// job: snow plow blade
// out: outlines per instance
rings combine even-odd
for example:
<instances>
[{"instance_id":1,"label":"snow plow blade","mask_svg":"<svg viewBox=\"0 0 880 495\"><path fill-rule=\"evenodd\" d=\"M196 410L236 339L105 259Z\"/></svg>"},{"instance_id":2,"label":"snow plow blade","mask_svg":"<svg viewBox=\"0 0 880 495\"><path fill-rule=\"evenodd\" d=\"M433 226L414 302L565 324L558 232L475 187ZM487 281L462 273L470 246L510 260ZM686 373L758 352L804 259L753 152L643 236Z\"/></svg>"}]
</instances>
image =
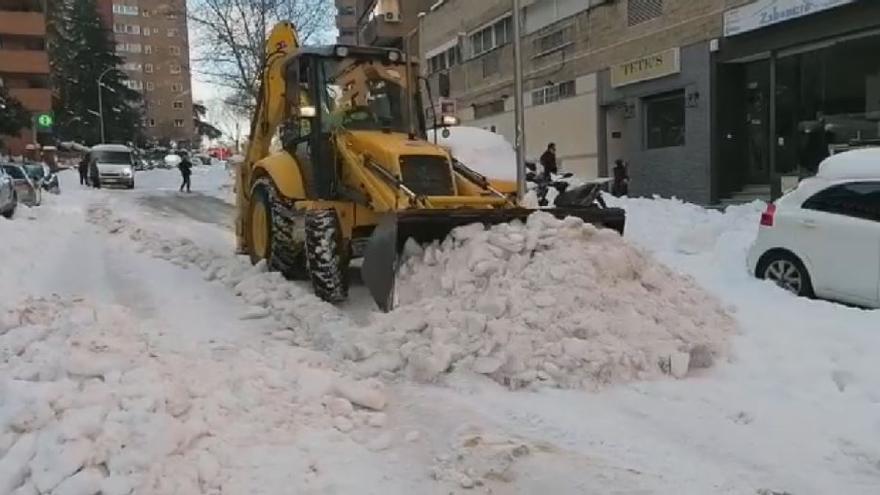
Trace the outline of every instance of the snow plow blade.
<instances>
[{"instance_id":1,"label":"snow plow blade","mask_svg":"<svg viewBox=\"0 0 880 495\"><path fill-rule=\"evenodd\" d=\"M573 216L600 227L612 229L623 234L625 222L625 211L618 208L574 207L559 207L551 209L537 210L521 208L492 210L488 209L439 209L402 211L384 216L375 229L366 246L361 271L363 280L379 308L386 312L394 308L394 291L400 254L407 240L411 238L422 245L444 240L454 228L475 223L480 223L489 226L520 220L524 222L528 216L537 211L547 212L560 219Z\"/></svg>"}]
</instances>

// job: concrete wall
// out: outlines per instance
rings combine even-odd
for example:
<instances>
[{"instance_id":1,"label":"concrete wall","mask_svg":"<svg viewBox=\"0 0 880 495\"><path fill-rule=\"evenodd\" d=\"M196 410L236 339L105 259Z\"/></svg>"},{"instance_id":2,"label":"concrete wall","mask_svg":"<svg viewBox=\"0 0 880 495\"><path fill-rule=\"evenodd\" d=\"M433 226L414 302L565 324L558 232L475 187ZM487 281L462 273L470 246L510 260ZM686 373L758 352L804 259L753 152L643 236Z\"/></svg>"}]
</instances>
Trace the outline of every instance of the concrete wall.
<instances>
[{"instance_id":1,"label":"concrete wall","mask_svg":"<svg viewBox=\"0 0 880 495\"><path fill-rule=\"evenodd\" d=\"M667 197L675 196L688 201L708 205L712 200L711 157L711 56L708 43L698 43L681 48L681 70L679 74L616 88L611 88L609 71L603 71L599 79L600 100L605 108L622 103L628 104L633 111L624 122L625 145L623 158L629 162L629 171L631 179L630 194L636 196L646 196L656 194ZM645 117L644 98L684 88L686 94L699 93L699 99L696 104L685 109L686 134L684 146L656 149L647 149L645 141ZM603 159L608 163L619 157L606 156L603 152Z\"/></svg>"},{"instance_id":2,"label":"concrete wall","mask_svg":"<svg viewBox=\"0 0 880 495\"><path fill-rule=\"evenodd\" d=\"M551 141L557 144L557 157L562 171L571 172L584 177L595 177L599 175L598 162L598 112L596 75L590 74L576 79L577 92L575 97L563 99L556 102L537 106L532 103L530 93L525 97L526 109L525 119L526 125L526 155L528 159L537 161ZM468 106L460 112L463 125L484 128L501 134L512 144L515 140L515 131L513 98L506 98L505 103L505 112L481 119L474 119L473 108Z\"/></svg>"}]
</instances>

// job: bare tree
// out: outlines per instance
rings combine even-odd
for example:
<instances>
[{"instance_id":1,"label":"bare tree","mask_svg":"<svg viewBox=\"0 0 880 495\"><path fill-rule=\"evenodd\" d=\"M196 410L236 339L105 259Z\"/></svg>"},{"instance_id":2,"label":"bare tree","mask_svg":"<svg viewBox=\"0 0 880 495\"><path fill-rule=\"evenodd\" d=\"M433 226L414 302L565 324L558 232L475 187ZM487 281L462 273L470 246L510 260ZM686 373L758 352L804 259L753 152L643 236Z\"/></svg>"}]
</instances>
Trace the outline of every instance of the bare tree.
<instances>
[{"instance_id":1,"label":"bare tree","mask_svg":"<svg viewBox=\"0 0 880 495\"><path fill-rule=\"evenodd\" d=\"M287 20L293 23L302 44L324 42L332 36L335 8L332 0L189 0L188 13L197 48L193 60L196 71L204 77L206 81L231 90L229 104L247 110L252 108L258 94L261 73L266 52L265 45L267 35L276 23Z\"/></svg>"}]
</instances>

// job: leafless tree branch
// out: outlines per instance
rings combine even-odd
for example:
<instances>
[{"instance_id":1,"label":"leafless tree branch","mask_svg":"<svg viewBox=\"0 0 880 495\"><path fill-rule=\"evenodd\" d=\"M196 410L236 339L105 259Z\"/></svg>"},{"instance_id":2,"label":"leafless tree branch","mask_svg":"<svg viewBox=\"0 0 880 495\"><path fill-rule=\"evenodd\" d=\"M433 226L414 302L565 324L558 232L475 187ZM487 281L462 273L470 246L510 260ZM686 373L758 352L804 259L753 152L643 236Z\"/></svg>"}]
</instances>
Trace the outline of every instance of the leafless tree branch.
<instances>
[{"instance_id":1,"label":"leafless tree branch","mask_svg":"<svg viewBox=\"0 0 880 495\"><path fill-rule=\"evenodd\" d=\"M295 27L301 43L306 44L329 41L333 35L334 4L333 0L189 0L188 15L195 41L193 62L196 72L202 75L207 82L232 90L230 101L248 108L252 107L257 97L266 50L265 45L268 33L276 23L289 19Z\"/></svg>"}]
</instances>

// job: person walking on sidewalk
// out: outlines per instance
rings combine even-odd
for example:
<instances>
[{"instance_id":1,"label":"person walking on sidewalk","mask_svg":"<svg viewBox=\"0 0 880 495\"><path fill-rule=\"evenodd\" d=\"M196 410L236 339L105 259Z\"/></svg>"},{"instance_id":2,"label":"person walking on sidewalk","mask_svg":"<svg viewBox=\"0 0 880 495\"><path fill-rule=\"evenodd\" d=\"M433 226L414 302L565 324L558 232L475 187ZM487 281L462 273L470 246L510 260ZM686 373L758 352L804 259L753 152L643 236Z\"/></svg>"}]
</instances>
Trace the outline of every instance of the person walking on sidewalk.
<instances>
[{"instance_id":1,"label":"person walking on sidewalk","mask_svg":"<svg viewBox=\"0 0 880 495\"><path fill-rule=\"evenodd\" d=\"M617 159L615 162L615 166L613 169L613 175L612 194L616 197L628 196L629 192L629 183L628 166L625 161L621 159Z\"/></svg>"},{"instance_id":2,"label":"person walking on sidewalk","mask_svg":"<svg viewBox=\"0 0 880 495\"><path fill-rule=\"evenodd\" d=\"M178 166L182 176L182 182L180 188L180 192L186 191L187 192L191 192L191 182L192 164L188 158L187 153L181 153L181 160Z\"/></svg>"}]
</instances>

